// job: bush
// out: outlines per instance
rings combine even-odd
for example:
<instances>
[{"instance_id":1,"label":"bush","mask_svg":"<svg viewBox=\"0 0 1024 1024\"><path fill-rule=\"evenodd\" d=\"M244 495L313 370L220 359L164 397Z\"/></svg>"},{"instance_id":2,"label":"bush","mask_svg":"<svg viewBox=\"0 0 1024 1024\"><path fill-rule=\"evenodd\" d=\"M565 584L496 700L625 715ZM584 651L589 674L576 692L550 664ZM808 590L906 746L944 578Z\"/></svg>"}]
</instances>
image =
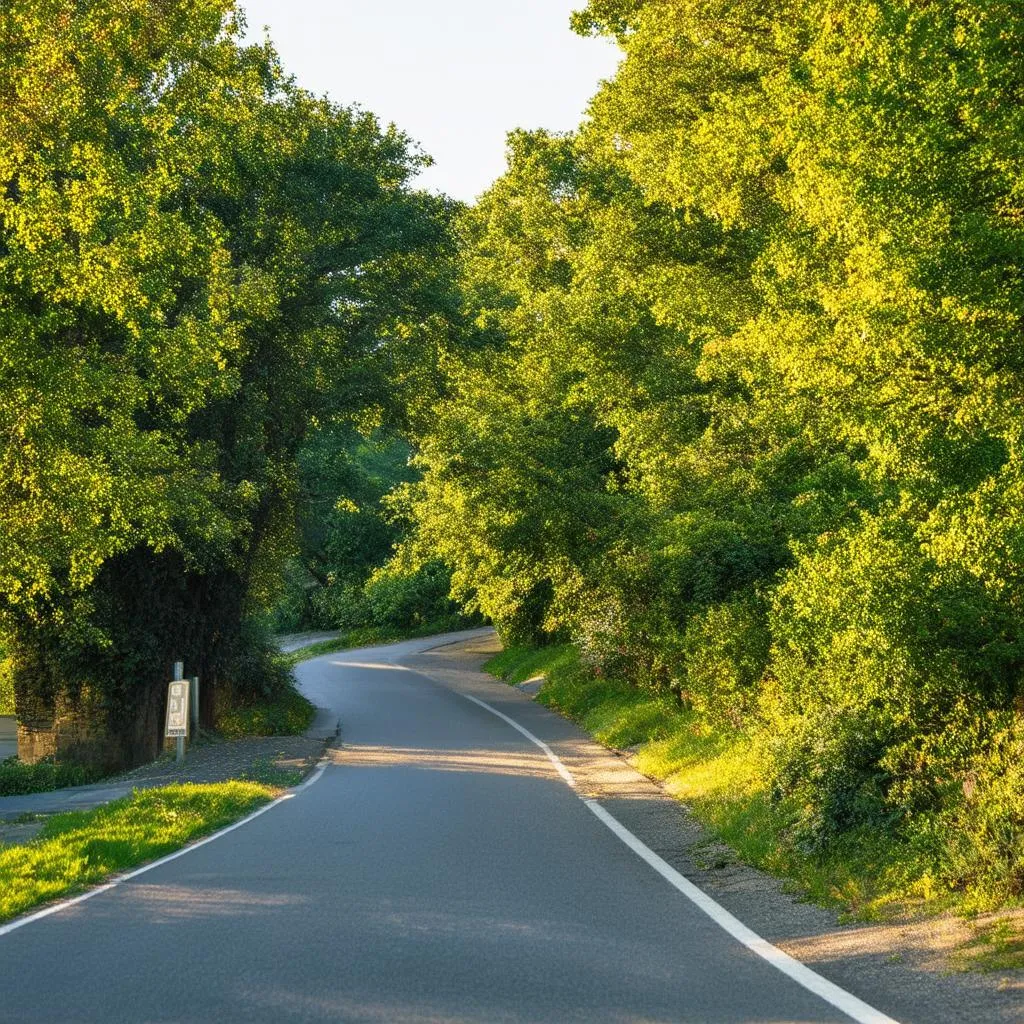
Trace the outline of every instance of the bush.
<instances>
[{"instance_id":1,"label":"bush","mask_svg":"<svg viewBox=\"0 0 1024 1024\"><path fill-rule=\"evenodd\" d=\"M313 705L296 690L290 662L272 644L263 623L253 620L246 624L240 644L227 670L225 683L216 688L215 726L228 739L252 735L295 735L303 732L311 722L315 712Z\"/></svg>"},{"instance_id":2,"label":"bush","mask_svg":"<svg viewBox=\"0 0 1024 1024\"><path fill-rule=\"evenodd\" d=\"M305 621L305 625L319 628L345 630L357 629L372 624L372 610L361 586L345 583L336 583L316 590L310 595L308 614Z\"/></svg>"},{"instance_id":3,"label":"bush","mask_svg":"<svg viewBox=\"0 0 1024 1024\"><path fill-rule=\"evenodd\" d=\"M234 739L250 736L278 736L302 734L310 725L315 714L315 708L290 682L260 702L245 703L223 708L217 715L217 728L225 738Z\"/></svg>"},{"instance_id":4,"label":"bush","mask_svg":"<svg viewBox=\"0 0 1024 1024\"><path fill-rule=\"evenodd\" d=\"M739 729L746 723L756 703L757 689L768 661L770 642L764 607L755 597L745 597L711 607L691 620L684 637L685 688L682 694L697 712L713 723Z\"/></svg>"},{"instance_id":5,"label":"bush","mask_svg":"<svg viewBox=\"0 0 1024 1024\"><path fill-rule=\"evenodd\" d=\"M939 817L937 830L942 842L942 875L949 884L965 890L976 909L987 909L1007 899L1019 899L1024 893L1024 725L1019 716L1002 716L998 727L961 776L956 800Z\"/></svg>"},{"instance_id":6,"label":"bush","mask_svg":"<svg viewBox=\"0 0 1024 1024\"><path fill-rule=\"evenodd\" d=\"M796 796L804 812L798 827L804 842L821 845L847 829L863 824L888 825L940 807L946 770L935 755L942 736L986 710L1009 706L1021 662L1021 646L1007 613L992 601L978 581L954 568L936 566L901 520L866 519L860 527L825 538L816 550L805 552L777 589L771 613L773 685L766 688L761 708L773 737L765 744L777 793Z\"/></svg>"},{"instance_id":7,"label":"bush","mask_svg":"<svg viewBox=\"0 0 1024 1024\"><path fill-rule=\"evenodd\" d=\"M449 570L440 562L432 561L412 570L395 560L374 571L364 589L365 598L370 610L373 625L406 629L449 617L458 611L457 605L449 598L451 579Z\"/></svg>"},{"instance_id":8,"label":"bush","mask_svg":"<svg viewBox=\"0 0 1024 1024\"><path fill-rule=\"evenodd\" d=\"M50 760L41 761L34 764L24 764L13 758L0 762L0 796L9 796L51 791L65 787L88 784L102 777L102 771L76 764L56 763Z\"/></svg>"}]
</instances>

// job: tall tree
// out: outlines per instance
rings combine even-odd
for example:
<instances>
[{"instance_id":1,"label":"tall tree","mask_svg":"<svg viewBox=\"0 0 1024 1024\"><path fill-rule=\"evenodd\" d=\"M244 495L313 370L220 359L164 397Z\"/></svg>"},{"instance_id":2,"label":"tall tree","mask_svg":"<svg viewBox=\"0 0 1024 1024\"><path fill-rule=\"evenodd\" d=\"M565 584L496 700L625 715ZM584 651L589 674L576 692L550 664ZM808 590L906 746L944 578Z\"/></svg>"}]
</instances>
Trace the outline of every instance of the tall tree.
<instances>
[{"instance_id":1,"label":"tall tree","mask_svg":"<svg viewBox=\"0 0 1024 1024\"><path fill-rule=\"evenodd\" d=\"M3 504L11 523L0 569L10 582L5 610L16 658L19 715L60 743L88 748L110 763L135 762L158 750L164 679L175 656L206 677L203 717L210 722L214 685L258 686L259 659L244 661L243 619L272 592L294 532L295 456L312 421L378 404L379 365L401 365L403 351L436 335L430 254L445 247L446 205L405 185L420 159L395 129L381 130L374 118L305 94L284 75L270 46L242 47L232 5L225 0L83 4L53 0L47 5L14 3L5 10L4 79L13 93L5 107L3 232L6 288L17 303L3 414L11 423L11 499Z\"/></svg>"}]
</instances>

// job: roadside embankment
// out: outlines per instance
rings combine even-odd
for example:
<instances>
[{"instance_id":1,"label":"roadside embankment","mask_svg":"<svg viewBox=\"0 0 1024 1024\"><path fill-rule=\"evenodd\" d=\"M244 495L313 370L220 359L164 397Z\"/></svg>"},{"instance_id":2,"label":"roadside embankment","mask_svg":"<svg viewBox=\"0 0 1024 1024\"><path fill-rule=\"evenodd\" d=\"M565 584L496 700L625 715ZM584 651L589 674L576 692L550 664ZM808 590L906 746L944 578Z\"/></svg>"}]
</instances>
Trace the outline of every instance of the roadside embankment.
<instances>
[{"instance_id":1,"label":"roadside embankment","mask_svg":"<svg viewBox=\"0 0 1024 1024\"><path fill-rule=\"evenodd\" d=\"M9 920L45 902L79 892L114 875L167 854L240 819L279 794L279 788L259 782L235 781L203 785L181 784L140 791L95 809L54 815L42 823L37 835L27 843L0 848L0 921Z\"/></svg>"},{"instance_id":2,"label":"roadside embankment","mask_svg":"<svg viewBox=\"0 0 1024 1024\"><path fill-rule=\"evenodd\" d=\"M837 911L840 920L874 922L877 942L894 942L893 956L900 957L900 943L918 942L939 969L973 968L1012 973L1024 988L1024 909L1013 899L978 908L978 894L959 892L938 882L935 847L904 836L895 826L890 832L859 830L832 842L827 850L806 850L793 840L792 822L798 810L772 792L758 750L761 738L749 732L717 730L683 707L669 694L639 688L621 680L598 677L584 665L571 644L541 648L514 647L493 656L483 668L523 690L545 705L578 723L599 742L626 755L631 765L685 804L709 834L706 856L709 865L726 867L736 859L782 879L810 901Z\"/></svg>"}]
</instances>

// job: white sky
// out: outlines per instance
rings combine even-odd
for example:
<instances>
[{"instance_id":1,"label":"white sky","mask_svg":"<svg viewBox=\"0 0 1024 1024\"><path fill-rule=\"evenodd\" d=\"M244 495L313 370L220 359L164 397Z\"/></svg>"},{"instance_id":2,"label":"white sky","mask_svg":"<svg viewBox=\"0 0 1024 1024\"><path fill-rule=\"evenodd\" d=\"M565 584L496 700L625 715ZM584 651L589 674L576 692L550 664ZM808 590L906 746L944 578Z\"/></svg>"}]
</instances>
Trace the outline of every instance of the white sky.
<instances>
[{"instance_id":1,"label":"white sky","mask_svg":"<svg viewBox=\"0 0 1024 1024\"><path fill-rule=\"evenodd\" d=\"M600 79L613 75L620 53L610 42L577 37L569 28L569 14L586 0L262 0L239 0L247 18L249 37L260 38L266 25L285 66L301 86L343 104L357 103L414 138L437 162L417 180L421 186L445 192L468 202L477 197L504 169L504 134L515 127L570 130L577 126Z\"/></svg>"}]
</instances>

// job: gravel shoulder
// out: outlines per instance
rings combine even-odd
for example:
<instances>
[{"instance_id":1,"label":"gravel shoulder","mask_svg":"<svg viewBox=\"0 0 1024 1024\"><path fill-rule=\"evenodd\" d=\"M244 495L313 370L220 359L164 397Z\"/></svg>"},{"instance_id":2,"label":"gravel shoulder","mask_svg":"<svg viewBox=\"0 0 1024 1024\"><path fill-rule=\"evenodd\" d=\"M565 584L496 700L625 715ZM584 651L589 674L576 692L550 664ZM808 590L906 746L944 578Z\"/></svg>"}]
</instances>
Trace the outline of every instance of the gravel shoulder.
<instances>
[{"instance_id":1,"label":"gravel shoulder","mask_svg":"<svg viewBox=\"0 0 1024 1024\"><path fill-rule=\"evenodd\" d=\"M868 999L876 992L902 1023L1017 1024L1024 1019L1024 971L962 971L966 951L995 920L1012 919L1021 924L1024 911L1009 911L968 921L949 915L926 919L906 919L883 923L841 923L836 912L804 902L786 889L784 882L738 861L732 850L717 842L663 786L634 770L628 754L604 748L567 721L556 717L557 728L545 723L552 713L533 702L532 694L500 683L480 670L482 663L499 649L494 637L446 646L403 660L406 665L458 689L479 694L546 740L576 777L580 792L596 799L652 849L759 934L836 983Z\"/></svg>"}]
</instances>

